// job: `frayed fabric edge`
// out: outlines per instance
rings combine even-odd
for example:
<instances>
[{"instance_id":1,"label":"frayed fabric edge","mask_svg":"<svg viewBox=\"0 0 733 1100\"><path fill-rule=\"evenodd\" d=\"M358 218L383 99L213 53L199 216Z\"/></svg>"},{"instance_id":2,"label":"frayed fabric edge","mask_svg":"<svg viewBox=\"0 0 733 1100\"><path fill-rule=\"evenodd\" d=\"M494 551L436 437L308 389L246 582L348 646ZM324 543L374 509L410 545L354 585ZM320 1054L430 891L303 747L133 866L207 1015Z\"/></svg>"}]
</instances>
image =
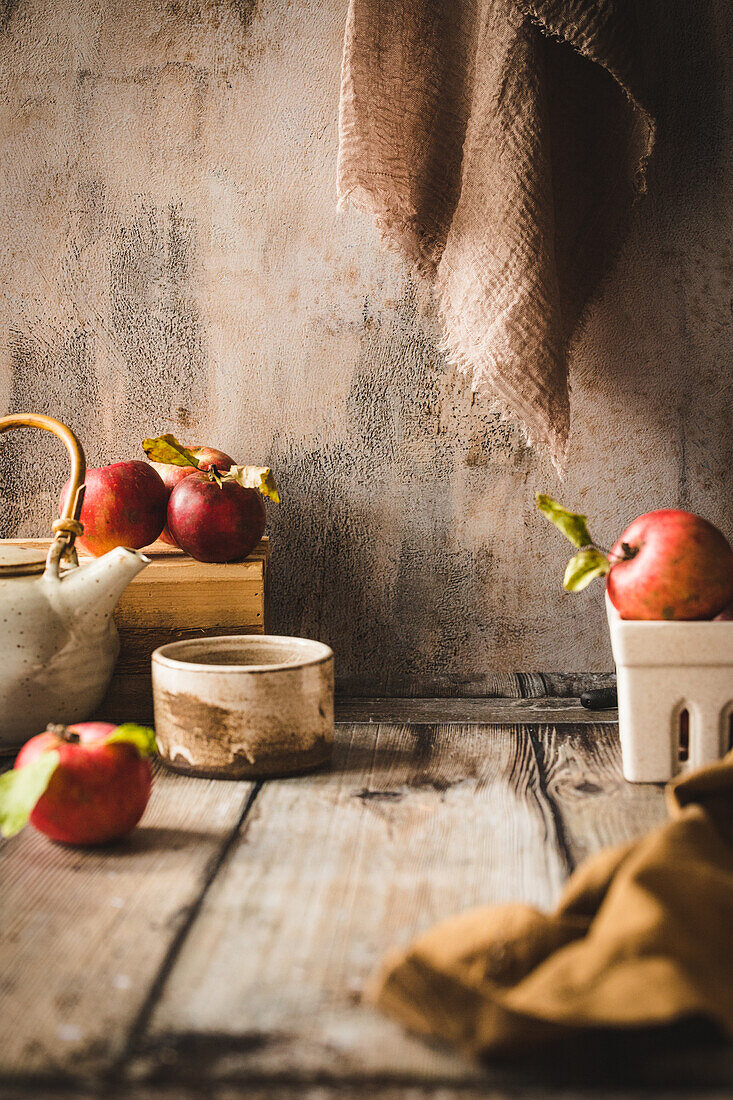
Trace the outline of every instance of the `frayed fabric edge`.
<instances>
[{"instance_id":1,"label":"frayed fabric edge","mask_svg":"<svg viewBox=\"0 0 733 1100\"><path fill-rule=\"evenodd\" d=\"M471 393L481 397L489 411L498 413L500 422L518 424L529 447L543 450L547 453L559 479L563 481L567 468L568 446L568 432L555 432L541 416L533 415L529 409L505 383L497 369L484 363L477 365L465 354L460 345L452 336L450 323L445 317L445 306L436 287L436 293L444 334L439 347L461 375L471 379Z\"/></svg>"},{"instance_id":2,"label":"frayed fabric edge","mask_svg":"<svg viewBox=\"0 0 733 1100\"><path fill-rule=\"evenodd\" d=\"M435 249L435 241L421 230L417 212L407 207L401 208L393 202L388 202L386 194L378 189L369 189L358 181L344 185L339 181L337 188L337 206L341 211L352 207L372 217L377 230L381 247L385 251L400 255L410 266L411 270L424 277L434 279L437 268L433 253Z\"/></svg>"},{"instance_id":3,"label":"frayed fabric edge","mask_svg":"<svg viewBox=\"0 0 733 1100\"><path fill-rule=\"evenodd\" d=\"M410 222L416 215L392 208L378 191L373 191L358 182L344 183L339 179L337 191L338 209L345 210L353 207L373 217L382 249L401 257L412 273L431 280L443 334L438 348L460 374L471 379L471 392L485 400L488 410L499 415L500 422L518 424L529 446L546 451L559 478L563 479L567 470L568 431L557 432L540 416L534 414L515 392L507 387L497 368L486 362L476 364L463 348L460 340L453 336L453 319L447 291L436 277L436 267L432 259L425 259L424 242Z\"/></svg>"}]
</instances>

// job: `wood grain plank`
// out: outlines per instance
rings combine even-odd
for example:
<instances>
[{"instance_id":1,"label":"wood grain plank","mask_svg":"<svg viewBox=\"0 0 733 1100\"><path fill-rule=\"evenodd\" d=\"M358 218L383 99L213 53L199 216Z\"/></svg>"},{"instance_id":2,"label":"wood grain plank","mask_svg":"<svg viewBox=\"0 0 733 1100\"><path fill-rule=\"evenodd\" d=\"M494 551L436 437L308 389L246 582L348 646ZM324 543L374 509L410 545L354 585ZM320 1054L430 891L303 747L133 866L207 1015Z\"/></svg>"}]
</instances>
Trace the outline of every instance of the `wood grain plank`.
<instances>
[{"instance_id":1,"label":"wood grain plank","mask_svg":"<svg viewBox=\"0 0 733 1100\"><path fill-rule=\"evenodd\" d=\"M475 675L451 671L430 675L419 674L412 670L410 674L390 672L381 676L370 667L358 673L348 673L337 677L338 690L343 696L362 697L384 696L408 698L430 697L441 698L480 698L578 697L585 689L615 687L616 677L613 673L488 672Z\"/></svg>"},{"instance_id":2,"label":"wood grain plank","mask_svg":"<svg viewBox=\"0 0 733 1100\"><path fill-rule=\"evenodd\" d=\"M116 1089L107 1082L99 1087L73 1091L73 1100L108 1100L112 1097L128 1100L219 1100L377 1100L465 1100L476 1097L482 1100L623 1100L715 1100L730 1100L731 1094L724 1057L718 1052L707 1052L707 1059L695 1083L689 1084L688 1075L675 1079L670 1076L669 1090L639 1082L632 1086L610 1086L603 1082L560 1086L548 1081L522 1079L521 1074L503 1074L505 1081L490 1081L485 1077L474 1082L464 1082L459 1086L438 1082L432 1084L400 1083L370 1079L332 1083L298 1081L273 1083L253 1078L245 1082L207 1080L204 1088L199 1084L157 1082L153 1085L126 1083ZM71 1094L34 1085L3 1089L3 1100L58 1100ZM681 1060L676 1057L672 1059L675 1069Z\"/></svg>"},{"instance_id":3,"label":"wood grain plank","mask_svg":"<svg viewBox=\"0 0 733 1100\"><path fill-rule=\"evenodd\" d=\"M522 684L522 674L514 672L491 672L477 676L448 672L433 675L396 673L392 668L381 675L369 666L356 672L352 671L337 677L337 688L343 696L360 697L384 696L409 698L422 697L497 697L519 698L526 694Z\"/></svg>"},{"instance_id":4,"label":"wood grain plank","mask_svg":"<svg viewBox=\"0 0 733 1100\"><path fill-rule=\"evenodd\" d=\"M548 796L555 810L570 862L574 866L602 847L631 840L658 826L666 819L663 784L630 784L622 776L620 746L616 728L606 723L575 726L543 725L532 731Z\"/></svg>"},{"instance_id":5,"label":"wood grain plank","mask_svg":"<svg viewBox=\"0 0 733 1100\"><path fill-rule=\"evenodd\" d=\"M523 727L463 725L413 727L387 724L339 726L333 771L301 779L267 783L254 805L247 832L211 888L154 1013L135 1075L192 1080L205 1064L207 1083L223 1074L248 1079L252 1074L342 1077L365 1075L465 1082L479 1079L479 1069L459 1058L416 1041L360 1001L364 980L383 952L451 913L479 904L519 898L542 906L552 905L565 873L527 730Z\"/></svg>"},{"instance_id":6,"label":"wood grain plank","mask_svg":"<svg viewBox=\"0 0 733 1100\"><path fill-rule=\"evenodd\" d=\"M559 697L537 698L399 698L336 698L336 721L344 723L363 722L377 723L381 722L420 725L456 722L460 724L515 723L571 723L595 725L600 721L607 723L618 723L617 710L590 711L581 706L578 700Z\"/></svg>"},{"instance_id":7,"label":"wood grain plank","mask_svg":"<svg viewBox=\"0 0 733 1100\"><path fill-rule=\"evenodd\" d=\"M25 1076L57 1079L98 1073L120 1056L130 1029L144 1004L169 949L205 886L218 855L237 829L252 787L250 783L191 780L160 771L156 776L152 797L141 826L125 841L98 849L80 850L57 845L30 829L0 846L0 920L3 930L0 971L0 1017L4 1021L0 1057L2 1079Z\"/></svg>"},{"instance_id":8,"label":"wood grain plank","mask_svg":"<svg viewBox=\"0 0 733 1100\"><path fill-rule=\"evenodd\" d=\"M200 1085L187 1086L183 1083L146 1085L125 1085L122 1091L111 1091L108 1085L98 1090L73 1091L72 1100L108 1100L112 1097L128 1100L214 1100L375 1100L468 1100L475 1097L484 1100L612 1100L703 1100L730 1100L731 1094L729 1086L715 1087L714 1080L707 1085L703 1080L697 1087L687 1088L672 1082L669 1091L650 1090L649 1086L607 1089L601 1082L600 1086L558 1087L548 1083L524 1083L517 1081L493 1084L483 1080L454 1087L448 1084L425 1085L371 1080L348 1082L306 1084L302 1082L279 1083L274 1087L265 1081L241 1083L231 1082L206 1082L205 1092ZM69 1093L33 1088L13 1087L3 1092L3 1100L69 1100Z\"/></svg>"}]
</instances>

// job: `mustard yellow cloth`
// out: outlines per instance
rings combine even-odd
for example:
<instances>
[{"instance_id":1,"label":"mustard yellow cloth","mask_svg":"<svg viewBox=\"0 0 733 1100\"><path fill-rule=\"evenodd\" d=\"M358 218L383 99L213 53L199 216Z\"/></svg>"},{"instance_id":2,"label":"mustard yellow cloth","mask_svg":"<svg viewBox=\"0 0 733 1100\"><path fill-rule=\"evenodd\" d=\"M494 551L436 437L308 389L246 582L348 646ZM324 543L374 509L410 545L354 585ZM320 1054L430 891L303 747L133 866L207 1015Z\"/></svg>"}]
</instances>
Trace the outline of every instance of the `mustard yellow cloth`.
<instances>
[{"instance_id":1,"label":"mustard yellow cloth","mask_svg":"<svg viewBox=\"0 0 733 1100\"><path fill-rule=\"evenodd\" d=\"M407 951L387 956L373 980L369 994L379 1007L412 1030L447 1042L471 1054L510 1057L536 1050L551 1041L603 1029L638 1028L703 1017L733 1040L733 752L723 760L670 783L666 791L670 821L633 844L603 851L586 862L570 879L554 913L547 915L523 904L477 909L443 922L416 940Z\"/></svg>"}]
</instances>

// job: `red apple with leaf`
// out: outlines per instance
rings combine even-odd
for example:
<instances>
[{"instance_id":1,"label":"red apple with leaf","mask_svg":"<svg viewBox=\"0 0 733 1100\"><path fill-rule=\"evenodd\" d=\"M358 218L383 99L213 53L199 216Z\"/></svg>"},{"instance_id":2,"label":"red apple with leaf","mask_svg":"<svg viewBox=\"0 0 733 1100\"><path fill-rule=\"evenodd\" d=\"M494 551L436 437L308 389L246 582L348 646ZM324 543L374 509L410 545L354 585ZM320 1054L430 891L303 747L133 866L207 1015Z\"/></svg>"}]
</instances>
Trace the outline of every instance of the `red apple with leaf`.
<instances>
[{"instance_id":1,"label":"red apple with leaf","mask_svg":"<svg viewBox=\"0 0 733 1100\"><path fill-rule=\"evenodd\" d=\"M77 541L92 554L99 557L118 546L140 549L154 542L159 536L165 524L169 493L155 469L148 463L136 459L86 470L84 498L80 518L84 531ZM68 480L61 493L60 511L63 511L69 489Z\"/></svg>"},{"instance_id":2,"label":"red apple with leaf","mask_svg":"<svg viewBox=\"0 0 733 1100\"><path fill-rule=\"evenodd\" d=\"M215 462L201 461L198 454L185 448L171 434L143 441L143 447L151 462L190 471L173 486L168 503L167 524L171 537L178 546L196 560L221 563L241 560L251 553L264 534L266 518L263 496L279 502L279 494L271 469L264 467L230 465L228 470L220 470Z\"/></svg>"},{"instance_id":3,"label":"red apple with leaf","mask_svg":"<svg viewBox=\"0 0 733 1100\"><path fill-rule=\"evenodd\" d=\"M579 550L565 568L564 587L570 591L580 591L596 577L605 575L608 596L623 620L706 620L724 616L726 607L733 601L733 550L724 535L704 518L685 511L668 509L654 511L637 517L608 552L591 541L585 516L570 512L549 497L538 493L537 506Z\"/></svg>"},{"instance_id":4,"label":"red apple with leaf","mask_svg":"<svg viewBox=\"0 0 733 1100\"><path fill-rule=\"evenodd\" d=\"M165 462L151 461L150 465L155 469L168 489L170 493L180 481L199 470L207 470L215 466L219 471L227 471L235 464L234 460L224 452L212 447L202 446L197 444L183 449L190 451L197 461L198 466L180 466ZM166 523L159 537L161 541L171 545L177 545Z\"/></svg>"},{"instance_id":5,"label":"red apple with leaf","mask_svg":"<svg viewBox=\"0 0 733 1100\"><path fill-rule=\"evenodd\" d=\"M55 725L28 741L18 755L13 769L0 776L0 829L4 836L13 836L28 822L52 840L74 845L92 845L101 844L125 835L137 825L148 803L152 781L151 754L156 751L154 730L131 723L116 726L106 722L86 722L68 726Z\"/></svg>"}]
</instances>

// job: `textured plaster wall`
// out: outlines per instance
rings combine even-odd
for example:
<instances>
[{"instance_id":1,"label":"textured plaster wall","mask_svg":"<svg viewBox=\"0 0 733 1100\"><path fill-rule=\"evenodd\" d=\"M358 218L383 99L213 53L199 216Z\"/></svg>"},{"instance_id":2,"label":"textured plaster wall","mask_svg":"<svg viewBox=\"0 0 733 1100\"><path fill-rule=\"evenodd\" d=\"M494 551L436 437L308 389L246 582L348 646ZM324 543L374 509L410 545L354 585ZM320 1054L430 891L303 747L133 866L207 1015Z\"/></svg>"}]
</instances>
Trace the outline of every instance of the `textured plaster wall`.
<instances>
[{"instance_id":1,"label":"textured plaster wall","mask_svg":"<svg viewBox=\"0 0 733 1100\"><path fill-rule=\"evenodd\" d=\"M335 207L338 84L344 0L2 0L0 10L0 410L42 410L68 421L83 438L91 465L137 455L142 436L170 429L189 441L212 442L245 461L272 463L285 490L283 506L271 509L274 628L334 642L341 677L368 690L429 690L436 680L491 690L498 673L515 670L584 671L611 669L599 591L571 598L559 589L566 548L534 513L533 493L545 489L590 514L596 535L609 543L628 519L657 505L699 509L733 536L731 388L731 120L731 33L728 2L642 5L659 78L660 142L647 200L634 213L627 242L573 349L573 432L569 474L561 487L547 462L526 448L519 430L474 406L439 355L430 294L391 256L381 255L368 220ZM20 432L0 444L3 534L41 534L48 527L65 471L60 449L49 439Z\"/></svg>"}]
</instances>

